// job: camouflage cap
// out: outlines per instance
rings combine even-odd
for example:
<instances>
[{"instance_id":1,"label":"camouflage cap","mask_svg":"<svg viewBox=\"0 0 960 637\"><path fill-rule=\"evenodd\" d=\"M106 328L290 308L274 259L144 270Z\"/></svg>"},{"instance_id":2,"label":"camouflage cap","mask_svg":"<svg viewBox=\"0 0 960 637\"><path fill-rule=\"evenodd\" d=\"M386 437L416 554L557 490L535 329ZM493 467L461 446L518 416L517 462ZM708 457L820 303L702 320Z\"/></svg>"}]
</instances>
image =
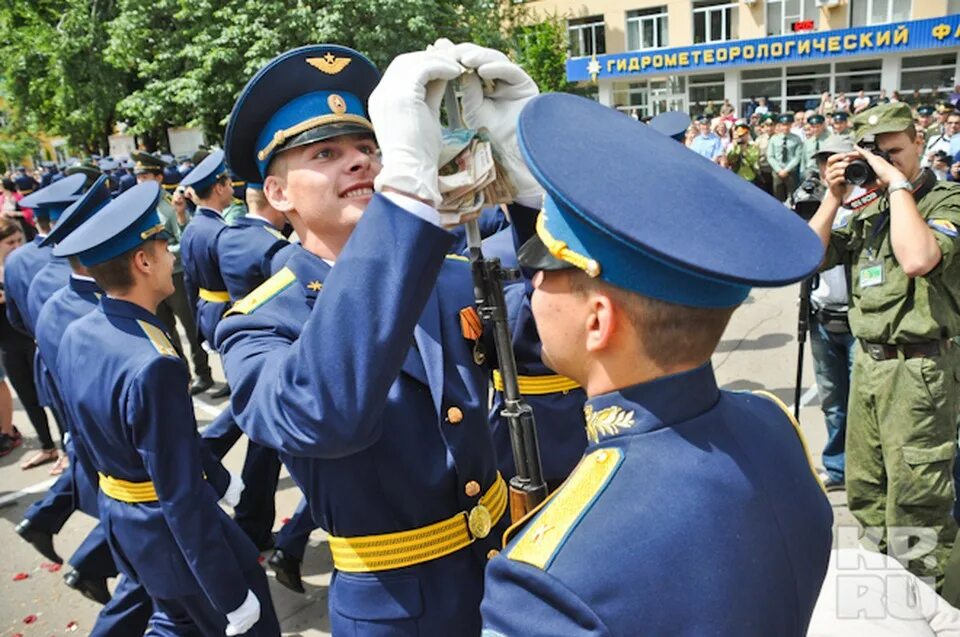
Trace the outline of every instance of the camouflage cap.
<instances>
[{"instance_id":1,"label":"camouflage cap","mask_svg":"<svg viewBox=\"0 0 960 637\"><path fill-rule=\"evenodd\" d=\"M854 136L857 142L862 141L865 137L888 133L904 131L913 124L913 116L909 105L901 102L878 105L858 114L850 120L853 126Z\"/></svg>"}]
</instances>

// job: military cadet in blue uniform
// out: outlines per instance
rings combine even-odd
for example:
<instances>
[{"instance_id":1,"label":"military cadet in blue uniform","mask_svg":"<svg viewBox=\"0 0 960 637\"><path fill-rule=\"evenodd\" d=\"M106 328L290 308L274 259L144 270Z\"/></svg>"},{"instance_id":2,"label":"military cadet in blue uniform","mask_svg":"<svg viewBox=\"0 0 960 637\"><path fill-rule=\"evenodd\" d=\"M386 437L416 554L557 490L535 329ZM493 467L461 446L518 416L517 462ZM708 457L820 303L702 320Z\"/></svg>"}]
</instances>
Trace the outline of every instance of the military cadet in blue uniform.
<instances>
[{"instance_id":1,"label":"military cadet in blue uniform","mask_svg":"<svg viewBox=\"0 0 960 637\"><path fill-rule=\"evenodd\" d=\"M365 104L379 77L376 68L359 53L337 45L316 45L290 51L267 63L244 88L230 117L225 142L231 168L249 181L262 180L268 201L287 216L302 241L279 272L235 306L218 327L217 340L233 391L231 402L237 422L254 441L275 448L306 495L315 521L328 531L335 569L328 596L333 634L445 635L478 633L483 568L506 524L506 485L498 472L486 416L488 371L473 360L474 339L461 328L460 313L474 304L469 264L461 257L445 258L454 236L439 227L437 173L441 139L439 108L445 82L460 76L462 68L449 54L431 50L396 57L369 102L374 122L381 121L376 143ZM486 125L493 140L511 141L509 121L537 90L528 75L504 58L485 78L500 91L497 113L484 97L484 119L465 120L468 126ZM502 154L523 201L539 206L539 186L526 174L511 171L520 162L514 146ZM511 207L511 216L534 213Z\"/></svg>"},{"instance_id":2,"label":"military cadet in blue uniform","mask_svg":"<svg viewBox=\"0 0 960 637\"><path fill-rule=\"evenodd\" d=\"M184 281L188 297L195 309L199 333L202 339L212 345L216 326L229 304L230 297L220 273L216 250L216 242L219 234L226 226L220 213L232 202L232 185L230 173L224 162L223 150L216 150L205 157L181 182L182 186L192 188L198 201L195 215L181 236L181 255L184 271Z\"/></svg>"},{"instance_id":3,"label":"military cadet in blue uniform","mask_svg":"<svg viewBox=\"0 0 960 637\"><path fill-rule=\"evenodd\" d=\"M12 178L17 188L19 193L25 197L33 193L38 188L38 184L34 178L27 174L26 168L21 166L22 167L18 167L18 173ZM25 206L24 207L29 208L29 206Z\"/></svg>"},{"instance_id":4,"label":"military cadet in blue uniform","mask_svg":"<svg viewBox=\"0 0 960 637\"><path fill-rule=\"evenodd\" d=\"M34 283L37 277L52 261L51 246L41 244L64 209L77 199L85 181L83 176L78 175L63 179L21 200L24 206L35 208L35 218L42 232L32 242L11 253L5 264L4 275L7 317L13 327L30 336L34 336L35 314L31 318L29 297L38 295ZM57 451L50 434L48 422L43 406L50 405L38 377L35 361L33 371L36 404L29 390L21 398L40 439L42 448L39 452L21 464L21 468L26 469L54 460L60 462L61 454ZM47 527L55 533L63 524L53 519ZM63 512L72 511L71 503L60 500ZM50 287L45 283L42 287L46 290ZM24 528L25 533L29 534L29 529Z\"/></svg>"},{"instance_id":5,"label":"military cadet in blue uniform","mask_svg":"<svg viewBox=\"0 0 960 637\"><path fill-rule=\"evenodd\" d=\"M127 635L142 634L152 613L152 603L142 586L128 578L122 578L112 598L106 586L106 578L117 576L117 571L102 525L97 524L69 561L75 569L65 576L66 583L91 599L105 604L90 635L123 637ZM45 303L36 323L37 350L44 364L47 389L58 413L64 418L66 412L59 391L59 384L54 375L57 354L64 331L72 322L95 308L102 291L79 264L75 263L67 285L58 291ZM97 477L82 447L71 437L66 446L71 465L60 479L73 479L74 506L98 520ZM45 240L45 244L56 244L111 201L106 176L102 176L79 200L66 210L57 225ZM65 420L66 428L70 430L69 420Z\"/></svg>"},{"instance_id":6,"label":"military cadet in blue uniform","mask_svg":"<svg viewBox=\"0 0 960 637\"><path fill-rule=\"evenodd\" d=\"M105 292L96 310L71 323L59 346L56 374L75 434L99 476L99 513L114 555L123 573L143 583L158 611L151 622L154 635L279 635L279 628L255 547L217 505L218 493L203 480L204 465L188 390L188 370L155 314L156 307L172 290L173 256L167 251L164 227L156 210L161 186L150 181L129 190L56 246L55 254L76 257Z\"/></svg>"},{"instance_id":7,"label":"military cadet in blue uniform","mask_svg":"<svg viewBox=\"0 0 960 637\"><path fill-rule=\"evenodd\" d=\"M532 305L547 365L582 384L589 397L585 410L589 443L585 456L563 486L524 522L487 569L483 607L484 635L804 635L827 567L831 541L831 509L812 469L795 422L773 396L719 391L709 359L734 309L747 298L751 286L778 286L804 278L817 268L823 251L800 219L750 185L611 110L581 97L553 93L529 102L518 120L523 156L548 193L534 239L520 251L521 263L537 270ZM670 224L660 224L664 209L676 212Z\"/></svg>"}]
</instances>

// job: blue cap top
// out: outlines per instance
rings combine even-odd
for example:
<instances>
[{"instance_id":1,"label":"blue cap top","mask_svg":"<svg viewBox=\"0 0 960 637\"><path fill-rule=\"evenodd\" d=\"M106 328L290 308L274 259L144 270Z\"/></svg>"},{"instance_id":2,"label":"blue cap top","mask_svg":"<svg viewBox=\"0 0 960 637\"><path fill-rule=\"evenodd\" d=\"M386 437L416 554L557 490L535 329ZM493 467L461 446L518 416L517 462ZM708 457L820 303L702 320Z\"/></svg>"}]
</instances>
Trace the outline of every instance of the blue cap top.
<instances>
[{"instance_id":1,"label":"blue cap top","mask_svg":"<svg viewBox=\"0 0 960 637\"><path fill-rule=\"evenodd\" d=\"M791 124L795 122L795 115L791 113L784 113L779 116L777 120L780 124L781 123Z\"/></svg>"},{"instance_id":2,"label":"blue cap top","mask_svg":"<svg viewBox=\"0 0 960 637\"><path fill-rule=\"evenodd\" d=\"M214 184L217 179L228 172L224 159L225 155L224 150L215 150L208 155L182 179L180 183L184 186L190 186L197 190L202 190Z\"/></svg>"},{"instance_id":3,"label":"blue cap top","mask_svg":"<svg viewBox=\"0 0 960 637\"><path fill-rule=\"evenodd\" d=\"M818 238L799 217L750 183L641 124L591 100L566 94L547 94L530 100L519 117L518 134L521 150L536 179L545 187L547 198L537 224L537 235L552 255L614 285L665 301L699 307L729 307L743 302L752 286L778 286L797 281L816 271L824 250Z\"/></svg>"},{"instance_id":4,"label":"blue cap top","mask_svg":"<svg viewBox=\"0 0 960 637\"><path fill-rule=\"evenodd\" d=\"M848 121L848 114L844 111L837 111L832 114L833 121Z\"/></svg>"},{"instance_id":5,"label":"blue cap top","mask_svg":"<svg viewBox=\"0 0 960 637\"><path fill-rule=\"evenodd\" d=\"M936 110L934 106L928 105L922 105L917 108L917 113L921 115L928 116L933 114Z\"/></svg>"},{"instance_id":6,"label":"blue cap top","mask_svg":"<svg viewBox=\"0 0 960 637\"><path fill-rule=\"evenodd\" d=\"M54 256L77 256L84 266L90 266L105 262L122 254L151 239L170 238L157 211L161 190L160 185L153 181L147 181L131 188L102 208L93 220L80 226L60 242L53 250Z\"/></svg>"},{"instance_id":7,"label":"blue cap top","mask_svg":"<svg viewBox=\"0 0 960 637\"><path fill-rule=\"evenodd\" d=\"M687 114L677 111L667 111L659 114L652 119L648 125L659 132L678 141L684 141L686 132L691 123L691 119Z\"/></svg>"},{"instance_id":8,"label":"blue cap top","mask_svg":"<svg viewBox=\"0 0 960 637\"><path fill-rule=\"evenodd\" d=\"M825 120L824 116L817 114L807 117L807 123L815 125L816 124L824 124Z\"/></svg>"},{"instance_id":9,"label":"blue cap top","mask_svg":"<svg viewBox=\"0 0 960 637\"><path fill-rule=\"evenodd\" d=\"M75 174L56 181L44 188L40 189L25 197L18 202L20 207L35 209L36 216L56 221L67 207L79 198L83 186L86 181L85 174Z\"/></svg>"},{"instance_id":10,"label":"blue cap top","mask_svg":"<svg viewBox=\"0 0 960 637\"><path fill-rule=\"evenodd\" d=\"M109 178L102 174L86 193L64 211L57 224L40 244L43 246L61 241L102 208L110 201Z\"/></svg>"},{"instance_id":11,"label":"blue cap top","mask_svg":"<svg viewBox=\"0 0 960 637\"><path fill-rule=\"evenodd\" d=\"M357 51L339 45L310 45L286 52L267 63L247 84L236 101L228 123L225 139L228 163L238 176L247 181L263 181L268 165L277 152L339 135L374 132L366 111L367 100L379 81L379 73L373 63Z\"/></svg>"}]
</instances>

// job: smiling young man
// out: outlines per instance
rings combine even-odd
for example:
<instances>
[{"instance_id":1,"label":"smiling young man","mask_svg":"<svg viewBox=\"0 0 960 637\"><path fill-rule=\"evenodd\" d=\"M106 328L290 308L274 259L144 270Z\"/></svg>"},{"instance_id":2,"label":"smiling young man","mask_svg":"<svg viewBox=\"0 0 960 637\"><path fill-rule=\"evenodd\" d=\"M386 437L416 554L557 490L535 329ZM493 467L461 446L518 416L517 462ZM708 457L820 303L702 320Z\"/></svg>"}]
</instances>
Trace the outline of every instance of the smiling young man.
<instances>
[{"instance_id":1,"label":"smiling young man","mask_svg":"<svg viewBox=\"0 0 960 637\"><path fill-rule=\"evenodd\" d=\"M846 481L849 509L866 530L867 540L892 549L913 573L930 578L938 588L958 570L945 567L954 551L957 525L951 514L955 498L951 474L956 453L958 400L960 396L960 350L952 339L960 335L960 242L956 226L960 225L960 186L938 181L930 170L921 168L921 148L908 105L893 103L875 107L853 118L854 133L858 142L871 138L890 158L889 162L865 149L830 157L825 175L829 190L810 224L827 249L823 269L842 263L851 269L850 330L856 340L847 424ZM847 187L843 172L855 159L866 159L878 177L870 187L874 201L857 209L847 222L833 227ZM921 541L927 549L906 554L907 546ZM955 588L948 600L956 605L960 592Z\"/></svg>"},{"instance_id":2,"label":"smiling young man","mask_svg":"<svg viewBox=\"0 0 960 637\"><path fill-rule=\"evenodd\" d=\"M227 127L226 144L231 169L248 181L262 181L269 204L286 215L302 241L281 270L234 307L218 328L217 341L233 391L231 403L238 424L255 442L275 449L306 496L314 519L328 533L335 568L329 594L331 627L334 634L446 635L479 633L483 569L506 526L506 485L499 473L486 417L488 370L473 360L474 336L461 328L461 313L474 307L470 268L462 257L446 258L455 236L439 227L438 163L441 146L439 108L445 85L464 71L451 51L416 52L397 57L381 81L371 62L355 51L335 45L316 45L288 51L263 67L240 94ZM515 138L516 113L538 90L528 76L498 52L488 51L474 60L476 86L483 77L491 88L473 104L478 115L467 124L489 129L520 192L517 199L538 206L540 190L520 161Z\"/></svg>"}]
</instances>

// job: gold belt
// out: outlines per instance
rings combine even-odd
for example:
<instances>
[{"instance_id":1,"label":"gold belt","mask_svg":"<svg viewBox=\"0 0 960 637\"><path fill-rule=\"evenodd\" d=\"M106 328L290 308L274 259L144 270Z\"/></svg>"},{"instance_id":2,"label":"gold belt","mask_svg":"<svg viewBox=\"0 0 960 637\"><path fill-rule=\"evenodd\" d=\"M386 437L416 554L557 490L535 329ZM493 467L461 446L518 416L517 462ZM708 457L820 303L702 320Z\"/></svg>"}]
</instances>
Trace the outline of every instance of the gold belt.
<instances>
[{"instance_id":1,"label":"gold belt","mask_svg":"<svg viewBox=\"0 0 960 637\"><path fill-rule=\"evenodd\" d=\"M402 568L434 560L455 552L472 544L475 540L487 537L493 528L501 519L507 509L507 486L499 472L494 483L469 512L462 511L445 520L411 530L373 535L349 537L328 537L335 567L345 572L374 572Z\"/></svg>"},{"instance_id":2,"label":"gold belt","mask_svg":"<svg viewBox=\"0 0 960 637\"><path fill-rule=\"evenodd\" d=\"M518 375L518 382L519 390L522 395L543 395L570 391L582 387L570 378L559 375L529 376ZM498 391L504 391L503 379L499 370L495 369L493 373L494 388Z\"/></svg>"},{"instance_id":3,"label":"gold belt","mask_svg":"<svg viewBox=\"0 0 960 637\"><path fill-rule=\"evenodd\" d=\"M98 472L100 490L109 497L122 502L131 503L145 503L159 501L152 481L140 482L132 482L112 477Z\"/></svg>"},{"instance_id":4,"label":"gold belt","mask_svg":"<svg viewBox=\"0 0 960 637\"><path fill-rule=\"evenodd\" d=\"M199 288L199 296L200 298L209 302L230 302L230 297L228 291L213 291L202 288Z\"/></svg>"}]
</instances>

